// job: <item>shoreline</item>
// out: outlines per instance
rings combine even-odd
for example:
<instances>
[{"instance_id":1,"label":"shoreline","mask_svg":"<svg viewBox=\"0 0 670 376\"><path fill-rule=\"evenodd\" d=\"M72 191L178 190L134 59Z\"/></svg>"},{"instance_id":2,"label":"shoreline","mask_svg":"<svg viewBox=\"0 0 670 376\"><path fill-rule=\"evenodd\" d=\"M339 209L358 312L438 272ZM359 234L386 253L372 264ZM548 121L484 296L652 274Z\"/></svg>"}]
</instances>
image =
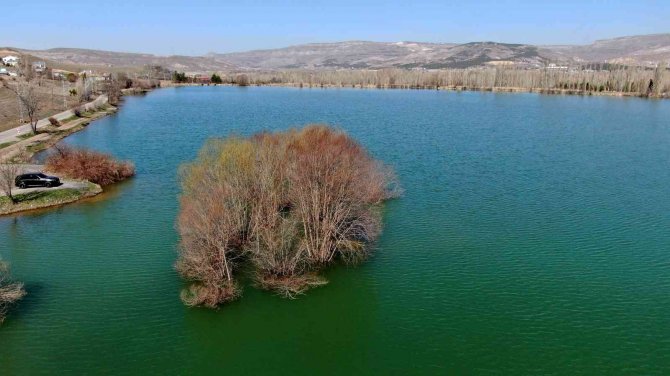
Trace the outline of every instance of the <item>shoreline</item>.
<instances>
[{"instance_id":1,"label":"shoreline","mask_svg":"<svg viewBox=\"0 0 670 376\"><path fill-rule=\"evenodd\" d=\"M91 102L83 106L88 112L84 116L75 118L74 116L64 120L61 126L57 127L46 125L41 127L44 131L32 136L22 137L31 133L25 133L14 136L18 141L0 144L0 163L25 163L30 161L36 153L49 149L63 139L86 128L90 123L117 112L120 106L116 107L108 104L106 97L102 105ZM565 89L539 89L508 87L481 88L458 86L426 87L422 86L410 87L367 85L353 85L349 86L329 84L310 85L291 83L269 83L267 84L252 84L242 87L280 87L314 89L354 89L377 90L421 90L452 91L456 92L469 91L500 93L529 93L555 95L599 96L620 97L634 97L650 99L667 99L668 96L651 97L633 93L584 91ZM25 202L6 207L7 204L0 205L0 216L19 213L60 206L95 196L104 191L99 185L88 182L93 188L79 191L65 198L58 198L52 201L44 201L37 203ZM168 81L161 81L158 87L150 89L131 88L122 90L123 96L141 95L155 90L172 87L211 86L240 86L232 83L211 84L197 83L175 83Z\"/></svg>"},{"instance_id":2,"label":"shoreline","mask_svg":"<svg viewBox=\"0 0 670 376\"><path fill-rule=\"evenodd\" d=\"M670 99L670 95L666 93L658 96L651 96L638 93L628 92L606 91L590 91L574 89L551 89L535 88L513 87L478 87L456 86L402 86L398 85L392 86L380 86L372 84L366 85L315 84L293 83L253 83L245 86L241 86L233 83L222 83L218 84L208 83L174 83L170 81L161 81L161 86L155 89L143 90L140 92L146 92L157 89L173 87L228 86L253 87L285 87L305 89L354 89L377 90L424 90L445 91L464 92L462 91L477 92L508 93L530 93L547 95L584 96L625 97L648 99Z\"/></svg>"},{"instance_id":3,"label":"shoreline","mask_svg":"<svg viewBox=\"0 0 670 376\"><path fill-rule=\"evenodd\" d=\"M5 196L0 196L0 217L15 214L22 214L38 210L57 207L76 202L99 195L103 190L100 185L87 181L79 181L66 179L65 182L73 182L80 183L81 186L72 188L68 187L43 189L26 193L22 192L16 192L14 197L20 200L24 197L31 196L34 197L12 204L8 202L9 199Z\"/></svg>"},{"instance_id":4,"label":"shoreline","mask_svg":"<svg viewBox=\"0 0 670 376\"><path fill-rule=\"evenodd\" d=\"M24 133L16 137L21 140L8 144L7 146L0 148L0 163L5 162L29 162L34 155L53 146L61 140L72 134L76 133L86 128L91 122L102 118L118 111L118 108L107 104L104 108L80 117L65 122L59 127L48 126L41 128L43 131L37 134L26 137L23 136L30 133Z\"/></svg>"},{"instance_id":5,"label":"shoreline","mask_svg":"<svg viewBox=\"0 0 670 376\"><path fill-rule=\"evenodd\" d=\"M42 132L32 135L28 132L13 137L19 141L11 142L0 149L0 163L26 164L30 162L36 154L50 148L66 137L85 129L91 122L117 112L119 108L108 104L105 97L103 104L91 102L83 106L86 111L79 117L74 116L62 120L59 127L45 125L41 127ZM20 202L12 204L6 196L0 194L0 217L8 215L21 214L43 209L53 208L81 201L98 195L104 191L100 185L87 181L80 181L66 178L62 181L79 182L78 186L72 187L54 188L28 192L16 191L15 196Z\"/></svg>"}]
</instances>

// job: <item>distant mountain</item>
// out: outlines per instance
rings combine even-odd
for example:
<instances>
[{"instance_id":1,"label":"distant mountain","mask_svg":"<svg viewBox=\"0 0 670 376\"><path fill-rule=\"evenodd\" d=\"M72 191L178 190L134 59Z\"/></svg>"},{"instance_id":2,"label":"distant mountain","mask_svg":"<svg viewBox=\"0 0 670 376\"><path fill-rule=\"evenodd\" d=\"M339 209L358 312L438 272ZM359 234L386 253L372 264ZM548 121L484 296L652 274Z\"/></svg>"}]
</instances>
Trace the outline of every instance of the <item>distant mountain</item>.
<instances>
[{"instance_id":1,"label":"distant mountain","mask_svg":"<svg viewBox=\"0 0 670 376\"><path fill-rule=\"evenodd\" d=\"M245 52L207 55L228 61L240 67L259 69L285 69L300 68L313 69L336 68L373 68L396 67L412 68L417 67L433 68L456 67L467 67L479 65L492 61L512 61L522 63L542 63L545 59L538 55L536 47L527 45L484 42L461 44L444 44L413 42L398 42L394 43L384 42L348 41L349 42L309 44L269 50L261 50Z\"/></svg>"},{"instance_id":2,"label":"distant mountain","mask_svg":"<svg viewBox=\"0 0 670 376\"><path fill-rule=\"evenodd\" d=\"M661 61L670 62L670 33L624 37L597 41L589 45L573 46L541 46L488 42L477 42L461 44L446 43L353 41L297 45L284 48L232 53L211 53L204 56L159 56L148 54L112 52L81 49L59 48L41 51L21 50L22 52L63 64L110 68L137 67L145 65L161 65L169 69L190 72L206 72L251 69L271 70L286 69L373 69L390 67L405 68L463 68L495 64L513 64L518 66L539 67L547 63L574 64L592 62L652 65Z\"/></svg>"},{"instance_id":3,"label":"distant mountain","mask_svg":"<svg viewBox=\"0 0 670 376\"><path fill-rule=\"evenodd\" d=\"M657 34L637 36L630 36L596 41L592 44L583 46L546 46L542 48L548 57L571 61L600 62L620 63L629 64L638 64L655 63L661 61L670 62L670 33L664 34Z\"/></svg>"},{"instance_id":4,"label":"distant mountain","mask_svg":"<svg viewBox=\"0 0 670 376\"><path fill-rule=\"evenodd\" d=\"M16 49L20 52L55 62L76 66L104 69L109 68L135 68L150 65L159 65L172 70L195 72L206 72L230 70L236 68L228 62L212 57L205 56L199 57L195 56L159 56L151 54L118 52L69 48L54 48L46 50L28 50Z\"/></svg>"}]
</instances>

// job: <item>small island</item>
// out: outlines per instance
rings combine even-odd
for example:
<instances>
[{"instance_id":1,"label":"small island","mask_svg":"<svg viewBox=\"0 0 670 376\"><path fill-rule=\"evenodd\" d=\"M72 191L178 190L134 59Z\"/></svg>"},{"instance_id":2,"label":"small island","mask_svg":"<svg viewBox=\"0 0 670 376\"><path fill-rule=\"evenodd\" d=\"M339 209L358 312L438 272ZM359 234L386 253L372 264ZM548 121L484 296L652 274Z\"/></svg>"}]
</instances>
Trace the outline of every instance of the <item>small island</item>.
<instances>
[{"instance_id":1,"label":"small island","mask_svg":"<svg viewBox=\"0 0 670 376\"><path fill-rule=\"evenodd\" d=\"M47 157L44 165L12 163L0 163L0 216L24 211L57 206L94 196L102 192L102 186L118 182L134 175L135 171L132 163L123 161L116 161L112 156L84 149L78 149L57 145L52 153ZM49 184L44 187L26 187L22 189L17 186L17 178L23 174L38 174L43 170L62 177L56 185Z\"/></svg>"},{"instance_id":2,"label":"small island","mask_svg":"<svg viewBox=\"0 0 670 376\"><path fill-rule=\"evenodd\" d=\"M400 193L392 170L370 156L364 148L344 132L324 125L310 125L303 128L273 133L260 133L248 138L233 137L210 140L202 149L196 160L183 166L181 170L181 208L178 218L178 228L181 238L176 268L184 278L193 283L180 294L185 304L213 307L240 297L240 276L249 269L256 286L292 298L312 287L327 283L318 272L339 261L352 263L364 260L370 252L370 245L378 236L382 228L381 204Z\"/></svg>"}]
</instances>

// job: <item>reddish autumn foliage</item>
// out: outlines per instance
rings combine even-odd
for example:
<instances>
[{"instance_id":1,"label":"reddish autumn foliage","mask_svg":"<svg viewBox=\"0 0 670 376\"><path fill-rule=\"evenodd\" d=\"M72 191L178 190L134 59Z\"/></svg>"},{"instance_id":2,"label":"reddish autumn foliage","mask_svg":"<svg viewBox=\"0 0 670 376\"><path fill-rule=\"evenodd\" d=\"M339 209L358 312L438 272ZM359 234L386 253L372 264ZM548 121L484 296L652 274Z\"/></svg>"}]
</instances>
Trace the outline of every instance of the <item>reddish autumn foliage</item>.
<instances>
[{"instance_id":1,"label":"reddish autumn foliage","mask_svg":"<svg viewBox=\"0 0 670 376\"><path fill-rule=\"evenodd\" d=\"M71 178L85 180L98 184L102 186L111 184L125 179L135 175L135 171L133 163L122 161L116 161L112 156L84 149L77 149L64 146L55 147L56 152L52 154L46 159L45 164L46 170L64 175Z\"/></svg>"}]
</instances>

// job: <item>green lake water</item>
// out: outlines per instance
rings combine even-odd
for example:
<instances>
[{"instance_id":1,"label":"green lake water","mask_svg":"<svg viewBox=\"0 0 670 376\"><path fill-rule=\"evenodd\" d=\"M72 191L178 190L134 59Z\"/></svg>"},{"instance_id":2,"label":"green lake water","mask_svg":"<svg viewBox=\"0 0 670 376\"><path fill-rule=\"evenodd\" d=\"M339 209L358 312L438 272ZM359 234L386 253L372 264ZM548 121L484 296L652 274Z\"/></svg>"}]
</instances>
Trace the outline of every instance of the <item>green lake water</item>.
<instances>
[{"instance_id":1,"label":"green lake water","mask_svg":"<svg viewBox=\"0 0 670 376\"><path fill-rule=\"evenodd\" d=\"M138 175L95 199L52 210L0 219L0 256L11 263L15 278L25 282L29 293L0 328L0 375L64 374L393 375L524 375L557 374L670 375L670 101L593 97L427 91L209 87L159 89L144 96L128 97L117 114L95 122L65 142L110 153L135 162ZM376 157L395 167L406 194L385 206L385 229L370 260L357 268L338 266L326 272L329 284L293 301L245 286L243 299L216 310L183 307L178 295L183 283L172 267L176 257L177 167L193 158L207 137L280 129L317 122L340 126L361 142Z\"/></svg>"}]
</instances>

